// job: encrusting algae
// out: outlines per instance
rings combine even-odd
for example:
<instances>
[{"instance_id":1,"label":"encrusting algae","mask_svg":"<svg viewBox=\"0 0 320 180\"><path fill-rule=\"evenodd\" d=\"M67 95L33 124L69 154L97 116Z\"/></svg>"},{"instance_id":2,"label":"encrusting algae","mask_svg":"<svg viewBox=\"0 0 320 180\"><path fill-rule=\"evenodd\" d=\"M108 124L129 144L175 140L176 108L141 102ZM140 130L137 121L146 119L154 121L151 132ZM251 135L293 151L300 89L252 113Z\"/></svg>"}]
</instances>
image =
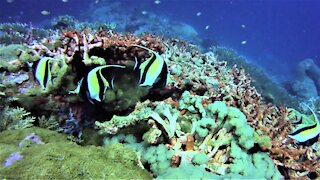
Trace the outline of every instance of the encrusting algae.
<instances>
[{"instance_id":1,"label":"encrusting algae","mask_svg":"<svg viewBox=\"0 0 320 180\"><path fill-rule=\"evenodd\" d=\"M120 144L115 144L105 147L87 146L83 147L71 142L66 139L66 135L40 128L30 128L25 130L6 131L1 133L1 137L7 137L0 139L0 144L1 150L0 157L0 161L4 162L9 155L13 152L18 152L21 154L22 158L11 165L12 166L5 167L1 163L0 170L1 177L6 179L27 178L34 178L39 179L50 177L56 179L64 179L72 177L78 179L86 178L103 179L115 178L126 179L151 179L149 173L138 166L138 156L133 150ZM24 138L33 132L41 140L41 144L32 143L31 141L25 142ZM22 142L24 145L19 147L17 145Z\"/></svg>"}]
</instances>

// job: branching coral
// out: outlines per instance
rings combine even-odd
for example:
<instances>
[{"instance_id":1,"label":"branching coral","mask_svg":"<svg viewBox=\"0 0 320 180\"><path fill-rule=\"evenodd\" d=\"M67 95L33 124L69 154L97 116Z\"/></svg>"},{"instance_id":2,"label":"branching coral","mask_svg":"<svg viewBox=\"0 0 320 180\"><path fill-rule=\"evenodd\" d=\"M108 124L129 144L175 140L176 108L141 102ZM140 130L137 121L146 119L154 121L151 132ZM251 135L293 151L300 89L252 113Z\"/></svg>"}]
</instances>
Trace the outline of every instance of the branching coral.
<instances>
[{"instance_id":1,"label":"branching coral","mask_svg":"<svg viewBox=\"0 0 320 180\"><path fill-rule=\"evenodd\" d=\"M43 38L49 34L46 30L32 27L26 24L18 23L1 23L0 26L0 44L16 44L29 43L33 41L34 40L39 40Z\"/></svg>"},{"instance_id":2,"label":"branching coral","mask_svg":"<svg viewBox=\"0 0 320 180\"><path fill-rule=\"evenodd\" d=\"M30 117L30 112L28 112L23 108L18 108L20 107L14 108L12 108L6 107L0 114L2 118L1 117L0 126L0 131L3 131L8 129L12 130L16 130L28 128L33 126L33 122L35 121L35 117L31 116Z\"/></svg>"},{"instance_id":3,"label":"branching coral","mask_svg":"<svg viewBox=\"0 0 320 180\"><path fill-rule=\"evenodd\" d=\"M292 96L291 97L285 88L282 85L275 82L269 77L265 74L261 68L254 64L249 62L246 58L240 55L231 48L223 47L218 46L213 48L213 51L218 61L227 62L228 67L232 68L235 65L244 69L253 79L252 83L255 88L260 92L263 97L267 102L271 102L278 105L283 103L292 106L298 103Z\"/></svg>"},{"instance_id":4,"label":"branching coral","mask_svg":"<svg viewBox=\"0 0 320 180\"><path fill-rule=\"evenodd\" d=\"M270 155L278 167L288 168L287 176L292 177L299 178L297 177L305 176L312 172L319 175L320 173L319 169L320 165L318 162L319 156L317 156L314 150L310 147L293 143L293 139L289 138L288 135L292 130L291 122L297 121L299 116L300 117L308 119L306 115L302 114L295 110L291 109L282 108L277 111L280 115L279 120L274 118L274 121L278 122L275 127L271 128L268 123L265 127L270 129L270 136L272 140L272 146L270 149Z\"/></svg>"}]
</instances>

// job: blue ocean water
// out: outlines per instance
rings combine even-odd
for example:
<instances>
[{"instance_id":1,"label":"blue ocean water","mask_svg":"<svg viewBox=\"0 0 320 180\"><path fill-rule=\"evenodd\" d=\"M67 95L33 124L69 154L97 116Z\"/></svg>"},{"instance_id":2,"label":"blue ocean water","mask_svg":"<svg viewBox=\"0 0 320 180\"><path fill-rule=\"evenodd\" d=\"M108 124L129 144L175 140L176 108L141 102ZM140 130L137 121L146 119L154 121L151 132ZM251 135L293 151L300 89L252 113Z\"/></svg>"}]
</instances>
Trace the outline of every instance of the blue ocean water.
<instances>
[{"instance_id":1,"label":"blue ocean water","mask_svg":"<svg viewBox=\"0 0 320 180\"><path fill-rule=\"evenodd\" d=\"M132 10L151 13L173 20L180 21L189 24L198 32L198 36L203 39L215 42L222 46L226 46L234 49L240 54L244 56L252 62L259 65L271 76L280 81L294 78L291 73L295 66L301 61L307 58L311 58L318 64L320 64L320 27L319 23L320 15L320 1L316 0L185 0L163 0L155 2L154 0L110 0L106 1L102 0L70 0L66 1L58 0L2 0L0 3L0 22L20 22L31 23L35 26L43 26L50 23L54 17L67 14L75 17L80 20L87 21L94 21L91 15L95 9L115 3L119 3L121 8L114 10L114 13L127 15L125 14ZM42 10L50 11L50 15L41 15ZM108 22L108 16L101 14L105 21ZM151 24L156 22L145 22Z\"/></svg>"}]
</instances>

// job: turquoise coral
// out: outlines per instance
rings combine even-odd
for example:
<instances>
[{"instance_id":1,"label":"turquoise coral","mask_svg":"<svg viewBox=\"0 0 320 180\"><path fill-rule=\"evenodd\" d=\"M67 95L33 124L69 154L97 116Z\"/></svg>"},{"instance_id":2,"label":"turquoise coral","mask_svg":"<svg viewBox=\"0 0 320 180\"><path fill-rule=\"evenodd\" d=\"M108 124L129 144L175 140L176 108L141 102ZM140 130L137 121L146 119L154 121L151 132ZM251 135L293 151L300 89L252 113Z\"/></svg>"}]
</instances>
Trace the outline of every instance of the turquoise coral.
<instances>
[{"instance_id":1,"label":"turquoise coral","mask_svg":"<svg viewBox=\"0 0 320 180\"><path fill-rule=\"evenodd\" d=\"M245 115L237 108L227 106L225 102L217 101L207 104L201 104L202 100L207 98L205 96L193 95L186 91L182 94L178 109L187 111L182 114L169 104L164 102L155 102L151 105L149 101L137 105L135 110L128 116L114 116L113 120L103 123L97 123L102 132L106 132L105 125L118 129L127 127L148 120L152 120L160 124L167 134L170 140L175 139L175 143L172 149L175 155L181 157L181 165L177 168L171 168L167 171L164 171L164 167L169 168L168 158L164 163L164 159L158 161L155 156L149 154L157 154L156 150L161 152L168 148L163 145L153 147L148 151L144 151L147 155L142 155L143 160L151 165L151 171L160 178L165 177L176 177L169 172L175 172L184 167L190 167L190 163L203 166L198 168L200 172L203 167L210 168L212 172L222 175L221 177L251 177L260 178L281 177L270 158L265 154L250 154L249 151L254 145L255 140L254 135L255 131L248 124ZM144 139L147 144L155 144L163 141L159 141L162 135L158 128L154 123L144 135ZM223 164L227 161L229 155L218 157L221 152L219 148L225 145L231 147L230 156L233 158L232 163L227 167L211 162L215 158ZM185 136L190 133L195 134L194 147L192 151L183 151L182 146ZM250 167L254 169L262 167L268 168L268 174L256 174L244 167ZM270 142L268 139L261 139L259 143L264 144L264 140ZM260 167L257 163L259 160L263 163ZM210 177L216 177L214 174L210 173ZM189 121L189 125L183 122ZM168 119L175 117L172 121ZM176 128L169 129L170 126Z\"/></svg>"},{"instance_id":2,"label":"turquoise coral","mask_svg":"<svg viewBox=\"0 0 320 180\"><path fill-rule=\"evenodd\" d=\"M158 176L166 173L167 170L170 166L170 162L172 157L174 153L172 150L168 150L165 146L166 145L160 145L156 147L150 147L144 152L142 156L142 160L148 162L150 165L151 170Z\"/></svg>"},{"instance_id":3,"label":"turquoise coral","mask_svg":"<svg viewBox=\"0 0 320 180\"><path fill-rule=\"evenodd\" d=\"M240 148L235 141L232 141L231 146L231 156L236 159L234 159L234 164L231 164L228 169L231 173L240 174L246 177L251 178L253 177L258 178L275 179L279 179L282 177L281 176L280 172L276 169L274 164L271 158L265 153L256 153L252 155L247 154L247 153ZM260 170L263 169L263 171Z\"/></svg>"},{"instance_id":4,"label":"turquoise coral","mask_svg":"<svg viewBox=\"0 0 320 180\"><path fill-rule=\"evenodd\" d=\"M202 118L202 119L196 122L196 124L195 131L200 138L203 138L209 134L209 132L211 132L215 127L215 121L214 123L213 119L209 118Z\"/></svg>"}]
</instances>

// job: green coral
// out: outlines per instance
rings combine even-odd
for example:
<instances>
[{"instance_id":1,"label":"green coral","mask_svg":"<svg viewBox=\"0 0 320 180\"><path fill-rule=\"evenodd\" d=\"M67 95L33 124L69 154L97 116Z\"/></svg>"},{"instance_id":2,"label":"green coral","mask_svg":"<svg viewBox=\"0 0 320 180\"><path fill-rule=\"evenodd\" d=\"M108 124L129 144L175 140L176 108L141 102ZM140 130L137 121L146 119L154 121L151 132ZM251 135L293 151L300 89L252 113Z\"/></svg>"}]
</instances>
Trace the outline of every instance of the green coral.
<instances>
[{"instance_id":1,"label":"green coral","mask_svg":"<svg viewBox=\"0 0 320 180\"><path fill-rule=\"evenodd\" d=\"M116 134L119 130L119 129L127 127L131 125L133 125L142 120L148 118L149 114L152 112L151 108L144 108L138 111L134 111L128 115L126 116L120 116L114 115L110 121L103 122L103 123L96 121L95 124L100 130L99 131L100 134ZM140 103L139 105L139 102L137 106L142 106L144 105ZM145 102L143 103L149 103L147 102L149 101Z\"/></svg>"},{"instance_id":2,"label":"green coral","mask_svg":"<svg viewBox=\"0 0 320 180\"><path fill-rule=\"evenodd\" d=\"M117 133L119 129L124 128L137 123L140 121L145 120L152 118L160 124L165 130L169 137L169 139L173 137L176 131L176 124L179 113L180 112L175 109L174 109L169 105L159 104L153 111L151 108L145 107L135 111L126 116L120 116L114 115L110 121L104 122L102 123L97 121L95 122L96 126L100 129L99 132L101 134L113 134ZM150 101L146 101L143 103L139 103L138 102L137 107L141 107L146 106L149 102ZM145 138L151 139L155 137L148 136L151 134L155 135L159 133L154 133L148 132L148 135L145 135Z\"/></svg>"},{"instance_id":3,"label":"green coral","mask_svg":"<svg viewBox=\"0 0 320 180\"><path fill-rule=\"evenodd\" d=\"M175 108L174 110L171 105L167 104L161 105L163 104L159 104L155 109L154 112L153 112L149 115L160 124L161 124L167 133L169 137L170 138L174 137L176 131L177 119L179 115L179 110L178 112ZM163 118L159 115L163 115Z\"/></svg>"},{"instance_id":4,"label":"green coral","mask_svg":"<svg viewBox=\"0 0 320 180\"><path fill-rule=\"evenodd\" d=\"M162 134L162 131L157 128L152 128L154 127L150 128L145 134L144 132L142 139L146 142L150 144L152 144L156 143Z\"/></svg>"},{"instance_id":5,"label":"green coral","mask_svg":"<svg viewBox=\"0 0 320 180\"><path fill-rule=\"evenodd\" d=\"M67 64L66 63L65 59L61 58L62 59L55 59L55 63L54 61L53 64L51 71L52 75L54 79L53 85L49 91L56 91L59 89L60 89L66 93L67 93L69 83L70 84L72 84L70 79L68 79L69 68ZM64 87L62 90L61 87Z\"/></svg>"},{"instance_id":6,"label":"green coral","mask_svg":"<svg viewBox=\"0 0 320 180\"><path fill-rule=\"evenodd\" d=\"M233 107L229 107L229 112L227 118L227 120L224 126L225 127L228 129L235 129L235 133L238 137L238 143L243 147L246 149L249 149L253 147L254 143L253 138L253 134L254 130L247 124L247 121L245 115L238 109Z\"/></svg>"},{"instance_id":7,"label":"green coral","mask_svg":"<svg viewBox=\"0 0 320 180\"><path fill-rule=\"evenodd\" d=\"M239 174L245 177L256 178L276 179L280 179L282 177L281 176L280 172L276 169L274 164L271 158L265 153L256 153L252 155L248 154L240 148L234 140L231 143L231 151L230 155L234 158L233 162L234 163L229 166L229 172L232 173ZM263 171L260 170L263 169Z\"/></svg>"},{"instance_id":8,"label":"green coral","mask_svg":"<svg viewBox=\"0 0 320 180\"><path fill-rule=\"evenodd\" d=\"M225 119L225 124L224 122L223 127L227 129L227 131L234 130L235 135L237 135L238 143L243 147L247 149L249 149L253 147L254 143L253 138L253 134L254 130L247 124L247 121L245 116L239 109L232 107L227 107L224 102L219 101L215 101L213 104L209 104L208 107L212 114L217 114L218 123L222 123Z\"/></svg>"},{"instance_id":9,"label":"green coral","mask_svg":"<svg viewBox=\"0 0 320 180\"><path fill-rule=\"evenodd\" d=\"M170 162L172 157L174 153L172 150L168 150L165 145L160 145L156 147L154 146L147 148L147 149L142 155L142 160L149 163L150 164L150 168L157 176L160 175L164 174L170 166Z\"/></svg>"},{"instance_id":10,"label":"green coral","mask_svg":"<svg viewBox=\"0 0 320 180\"><path fill-rule=\"evenodd\" d=\"M252 155L253 159L253 163L257 171L258 170L264 169L264 173L263 177L267 179L279 179L281 178L281 174L280 173L276 168L271 158L265 153L256 153Z\"/></svg>"},{"instance_id":11,"label":"green coral","mask_svg":"<svg viewBox=\"0 0 320 180\"><path fill-rule=\"evenodd\" d=\"M209 103L208 108L211 113L212 114L216 114L217 116L217 122L220 124L222 124L224 119L228 114L228 108L224 102L220 101L216 101L212 104L210 104Z\"/></svg>"},{"instance_id":12,"label":"green coral","mask_svg":"<svg viewBox=\"0 0 320 180\"><path fill-rule=\"evenodd\" d=\"M27 112L24 108L18 107L14 108L6 107L5 108L1 113L0 116L2 117L0 123L0 132L8 129L9 130L16 130L25 129L33 126L33 122L35 121L35 117L31 116L30 117L30 112Z\"/></svg>"},{"instance_id":13,"label":"green coral","mask_svg":"<svg viewBox=\"0 0 320 180\"><path fill-rule=\"evenodd\" d=\"M269 136L265 135L262 134L264 133L260 130L256 130L254 133L254 142L259 144L261 148L262 147L267 149L271 148L272 144L271 142L271 138Z\"/></svg>"},{"instance_id":14,"label":"green coral","mask_svg":"<svg viewBox=\"0 0 320 180\"><path fill-rule=\"evenodd\" d=\"M202 153L197 153L199 154L194 155L192 159L192 163L196 164L197 165L207 164L209 160L209 158L206 154Z\"/></svg>"},{"instance_id":15,"label":"green coral","mask_svg":"<svg viewBox=\"0 0 320 180\"><path fill-rule=\"evenodd\" d=\"M189 91L186 91L182 94L181 98L179 102L179 109L187 109L189 112L194 113L198 113L198 112L203 116L201 117L206 117L206 113L205 109L202 104L202 98L199 96L195 95L191 95Z\"/></svg>"},{"instance_id":16,"label":"green coral","mask_svg":"<svg viewBox=\"0 0 320 180\"><path fill-rule=\"evenodd\" d=\"M209 118L202 118L202 119L196 122L196 126L195 131L196 131L198 136L201 138L203 138L209 134L209 132L211 132L215 127L215 123L213 119Z\"/></svg>"},{"instance_id":17,"label":"green coral","mask_svg":"<svg viewBox=\"0 0 320 180\"><path fill-rule=\"evenodd\" d=\"M157 179L217 179L222 178L209 172L205 170L206 169L200 166L195 166L191 164L182 164L177 168L168 168L168 169L165 174L158 176Z\"/></svg>"},{"instance_id":18,"label":"green coral","mask_svg":"<svg viewBox=\"0 0 320 180\"><path fill-rule=\"evenodd\" d=\"M21 63L27 63L27 62L31 63L39 60L40 58L40 56L38 55L33 54L33 50L31 49L25 49L24 52L23 50L19 56L19 59Z\"/></svg>"}]
</instances>

